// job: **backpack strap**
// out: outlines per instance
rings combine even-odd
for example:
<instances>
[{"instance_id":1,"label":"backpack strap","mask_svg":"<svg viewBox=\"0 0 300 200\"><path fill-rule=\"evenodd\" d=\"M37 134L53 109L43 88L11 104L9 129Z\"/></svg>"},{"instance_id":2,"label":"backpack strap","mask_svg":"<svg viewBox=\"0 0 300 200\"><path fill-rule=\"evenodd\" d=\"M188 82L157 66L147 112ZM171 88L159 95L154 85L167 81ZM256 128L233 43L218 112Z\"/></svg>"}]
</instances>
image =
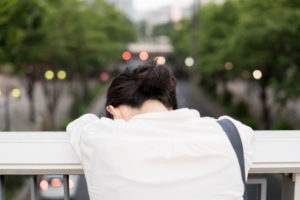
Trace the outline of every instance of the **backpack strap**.
<instances>
[{"instance_id":1,"label":"backpack strap","mask_svg":"<svg viewBox=\"0 0 300 200\"><path fill-rule=\"evenodd\" d=\"M236 127L231 120L227 119L222 119L217 121L220 125L228 137L234 149L239 162L240 170L244 187L244 194L243 196L244 200L247 200L247 191L245 174L245 170L244 155L242 142L238 131Z\"/></svg>"}]
</instances>

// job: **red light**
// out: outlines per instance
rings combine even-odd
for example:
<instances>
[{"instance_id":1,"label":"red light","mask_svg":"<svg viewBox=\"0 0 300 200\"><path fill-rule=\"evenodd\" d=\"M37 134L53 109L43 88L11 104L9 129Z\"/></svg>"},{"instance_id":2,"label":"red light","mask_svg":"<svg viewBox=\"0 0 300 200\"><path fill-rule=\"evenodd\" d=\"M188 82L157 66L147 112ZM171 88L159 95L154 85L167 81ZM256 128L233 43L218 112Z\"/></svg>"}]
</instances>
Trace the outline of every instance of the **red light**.
<instances>
[{"instance_id":1,"label":"red light","mask_svg":"<svg viewBox=\"0 0 300 200\"><path fill-rule=\"evenodd\" d=\"M140 51L139 57L141 60L146 61L149 57L148 53L146 51L142 51L141 53Z\"/></svg>"},{"instance_id":2,"label":"red light","mask_svg":"<svg viewBox=\"0 0 300 200\"><path fill-rule=\"evenodd\" d=\"M104 82L108 80L109 78L109 74L106 72L102 72L100 75L100 80Z\"/></svg>"},{"instance_id":3,"label":"red light","mask_svg":"<svg viewBox=\"0 0 300 200\"><path fill-rule=\"evenodd\" d=\"M69 180L69 187L71 190L74 186L74 182L70 179Z\"/></svg>"},{"instance_id":4,"label":"red light","mask_svg":"<svg viewBox=\"0 0 300 200\"><path fill-rule=\"evenodd\" d=\"M129 60L131 57L131 53L127 51L123 52L122 56L123 60Z\"/></svg>"},{"instance_id":5,"label":"red light","mask_svg":"<svg viewBox=\"0 0 300 200\"><path fill-rule=\"evenodd\" d=\"M51 181L51 185L55 187L57 187L61 185L61 180L57 178L53 178Z\"/></svg>"},{"instance_id":6,"label":"red light","mask_svg":"<svg viewBox=\"0 0 300 200\"><path fill-rule=\"evenodd\" d=\"M48 182L46 180L42 180L40 183L40 188L44 191L48 189Z\"/></svg>"}]
</instances>

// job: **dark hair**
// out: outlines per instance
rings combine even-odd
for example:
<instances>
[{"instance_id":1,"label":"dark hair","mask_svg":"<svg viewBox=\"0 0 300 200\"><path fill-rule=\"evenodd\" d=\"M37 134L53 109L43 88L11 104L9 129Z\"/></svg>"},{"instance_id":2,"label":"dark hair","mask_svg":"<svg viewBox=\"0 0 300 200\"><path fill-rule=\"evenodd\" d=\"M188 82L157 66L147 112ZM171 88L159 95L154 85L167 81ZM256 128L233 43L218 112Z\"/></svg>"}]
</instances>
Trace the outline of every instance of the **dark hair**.
<instances>
[{"instance_id":1,"label":"dark hair","mask_svg":"<svg viewBox=\"0 0 300 200\"><path fill-rule=\"evenodd\" d=\"M140 65L137 68L133 69L126 68L122 73L115 77L107 91L107 97L106 106L111 105L115 107L122 105L127 105L132 107L137 108L141 107L143 103L147 100L151 99L158 100L164 104L167 108L178 109L176 94L176 79L169 68L164 65L158 65L155 59L148 63ZM106 116L112 118L111 114L106 111Z\"/></svg>"}]
</instances>

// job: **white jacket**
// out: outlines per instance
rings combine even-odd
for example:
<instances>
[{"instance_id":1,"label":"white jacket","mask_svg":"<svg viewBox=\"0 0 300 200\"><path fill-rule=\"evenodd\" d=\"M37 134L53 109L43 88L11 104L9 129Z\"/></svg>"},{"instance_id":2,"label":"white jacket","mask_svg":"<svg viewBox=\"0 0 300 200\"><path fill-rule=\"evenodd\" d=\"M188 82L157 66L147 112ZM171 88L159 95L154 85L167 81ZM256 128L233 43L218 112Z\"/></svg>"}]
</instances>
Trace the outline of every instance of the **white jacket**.
<instances>
[{"instance_id":1,"label":"white jacket","mask_svg":"<svg viewBox=\"0 0 300 200\"><path fill-rule=\"evenodd\" d=\"M242 200L243 192L243 185L237 157L228 138L214 118L201 117L198 111L191 109L184 108L178 110L163 112L155 112L137 115L128 121L120 120L112 120L104 117L100 119L94 114L86 114L70 123L67 128L71 143L83 166L87 182L90 200ZM254 134L251 128L226 116L220 118L228 118L233 121L240 133L244 149L245 169L247 174L252 161Z\"/></svg>"}]
</instances>

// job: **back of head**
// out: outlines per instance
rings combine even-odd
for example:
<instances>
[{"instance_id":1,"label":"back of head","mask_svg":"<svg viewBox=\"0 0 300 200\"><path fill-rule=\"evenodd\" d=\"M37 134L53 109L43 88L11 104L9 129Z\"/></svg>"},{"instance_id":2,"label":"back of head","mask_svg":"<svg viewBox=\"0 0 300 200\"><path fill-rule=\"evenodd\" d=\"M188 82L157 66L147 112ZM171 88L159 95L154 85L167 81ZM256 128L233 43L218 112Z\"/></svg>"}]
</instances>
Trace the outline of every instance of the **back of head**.
<instances>
[{"instance_id":1,"label":"back of head","mask_svg":"<svg viewBox=\"0 0 300 200\"><path fill-rule=\"evenodd\" d=\"M170 109L177 109L176 86L176 80L170 69L164 65L158 65L155 60L149 63L143 64L132 70L128 68L123 72L116 77L112 82L108 90L107 95L107 99L106 106L111 105L115 107L122 105L127 105L132 107L137 108L141 107L146 100L159 100L165 106ZM111 118L113 117L107 112L106 115Z\"/></svg>"}]
</instances>

